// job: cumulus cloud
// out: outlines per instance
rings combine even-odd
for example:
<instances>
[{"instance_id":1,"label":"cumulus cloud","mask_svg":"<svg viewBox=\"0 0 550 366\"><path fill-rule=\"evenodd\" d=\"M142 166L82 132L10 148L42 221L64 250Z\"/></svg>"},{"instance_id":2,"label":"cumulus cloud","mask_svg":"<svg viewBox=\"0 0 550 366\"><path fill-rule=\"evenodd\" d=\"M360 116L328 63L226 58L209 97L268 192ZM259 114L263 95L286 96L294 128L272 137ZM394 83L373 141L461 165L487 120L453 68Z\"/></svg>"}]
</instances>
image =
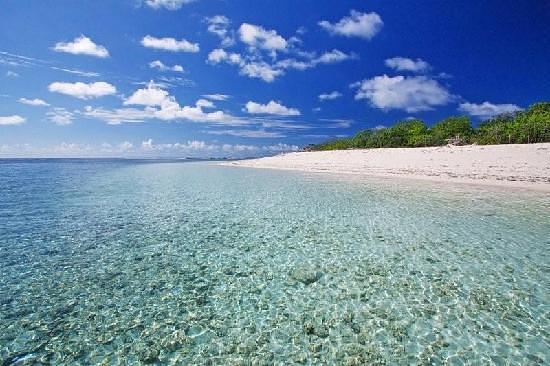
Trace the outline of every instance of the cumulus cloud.
<instances>
[{"instance_id":1,"label":"cumulus cloud","mask_svg":"<svg viewBox=\"0 0 550 366\"><path fill-rule=\"evenodd\" d=\"M205 99L199 99L195 103L197 107L206 108L215 108L215 106L213 102L209 100Z\"/></svg>"},{"instance_id":2,"label":"cumulus cloud","mask_svg":"<svg viewBox=\"0 0 550 366\"><path fill-rule=\"evenodd\" d=\"M68 111L64 108L54 108L46 114L49 120L57 125L62 126L71 125L74 119L74 115L73 113Z\"/></svg>"},{"instance_id":3,"label":"cumulus cloud","mask_svg":"<svg viewBox=\"0 0 550 366\"><path fill-rule=\"evenodd\" d=\"M122 151L127 151L133 149L133 147L134 147L132 143L128 141L124 141L118 145L119 150Z\"/></svg>"},{"instance_id":4,"label":"cumulus cloud","mask_svg":"<svg viewBox=\"0 0 550 366\"><path fill-rule=\"evenodd\" d=\"M244 43L251 47L274 51L281 51L287 49L287 41L274 30L267 30L260 26L247 23L244 23L240 25L239 31L240 40Z\"/></svg>"},{"instance_id":5,"label":"cumulus cloud","mask_svg":"<svg viewBox=\"0 0 550 366\"><path fill-rule=\"evenodd\" d=\"M301 114L299 110L294 108L290 108L283 105L273 100L266 104L262 104L250 101L246 103L245 107L245 111L250 114L263 114L283 116L297 116Z\"/></svg>"},{"instance_id":6,"label":"cumulus cloud","mask_svg":"<svg viewBox=\"0 0 550 366\"><path fill-rule=\"evenodd\" d=\"M313 68L320 64L332 64L342 62L348 60L357 58L356 54L347 54L337 49L333 49L332 51L325 52L319 56L311 55L310 54L309 59L303 60L299 60L292 58L284 59L275 63L274 67L282 69L294 69L302 71L311 68Z\"/></svg>"},{"instance_id":7,"label":"cumulus cloud","mask_svg":"<svg viewBox=\"0 0 550 366\"><path fill-rule=\"evenodd\" d=\"M256 145L234 144L216 144L200 140L189 140L185 142L167 143L156 143L151 139L147 139L142 142L141 146L141 150L146 152L150 155L177 155L183 153L194 155L199 154L209 156L227 156L249 156L252 154L259 155L263 155L271 153L289 151L295 151L299 150L299 146L281 143L270 145Z\"/></svg>"},{"instance_id":8,"label":"cumulus cloud","mask_svg":"<svg viewBox=\"0 0 550 366\"><path fill-rule=\"evenodd\" d=\"M211 33L217 35L221 40L221 47L229 47L234 45L235 41L233 36L229 29L230 23L229 19L225 16L221 15L216 15L216 16L204 18L208 25L207 31Z\"/></svg>"},{"instance_id":9,"label":"cumulus cloud","mask_svg":"<svg viewBox=\"0 0 550 366\"><path fill-rule=\"evenodd\" d=\"M360 37L366 39L370 39L376 35L381 29L383 25L383 22L380 16L376 12L364 13L352 10L349 16L342 18L341 20L334 24L324 20L318 23L323 29L327 30L330 34L351 37Z\"/></svg>"},{"instance_id":10,"label":"cumulus cloud","mask_svg":"<svg viewBox=\"0 0 550 366\"><path fill-rule=\"evenodd\" d=\"M49 106L49 104L43 100L38 98L34 99L20 98L18 101L23 104L34 106Z\"/></svg>"},{"instance_id":11,"label":"cumulus cloud","mask_svg":"<svg viewBox=\"0 0 550 366\"><path fill-rule=\"evenodd\" d=\"M226 62L232 64L240 65L244 62L240 54L234 53L229 53L222 49L215 49L210 52L208 56L207 61L212 64L217 64L221 62Z\"/></svg>"},{"instance_id":12,"label":"cumulus cloud","mask_svg":"<svg viewBox=\"0 0 550 366\"><path fill-rule=\"evenodd\" d=\"M25 118L18 115L12 115L10 116L0 116L0 126L14 125L18 125L22 124L26 122Z\"/></svg>"},{"instance_id":13,"label":"cumulus cloud","mask_svg":"<svg viewBox=\"0 0 550 366\"><path fill-rule=\"evenodd\" d=\"M351 59L356 58L355 54L347 54L341 51L335 49L324 53L319 56L312 55L308 55L309 58L305 60L299 60L291 58L278 61L272 64L259 60L254 57L244 57L237 53L232 53L228 52L223 49L214 49L209 53L207 62L214 65L223 62L232 65L237 65L240 69L240 74L245 75L251 78L258 78L266 82L273 82L276 78L285 74L285 70L290 69L294 69L302 71L311 68L315 67L320 64L331 64L340 62Z\"/></svg>"},{"instance_id":14,"label":"cumulus cloud","mask_svg":"<svg viewBox=\"0 0 550 366\"><path fill-rule=\"evenodd\" d=\"M264 62L252 62L244 64L241 68L241 74L245 75L252 78L257 78L261 79L266 82L271 82L275 80L279 76L284 74L283 70L275 68L268 64Z\"/></svg>"},{"instance_id":15,"label":"cumulus cloud","mask_svg":"<svg viewBox=\"0 0 550 366\"><path fill-rule=\"evenodd\" d=\"M183 73L184 71L183 67L182 66L177 64L172 66L165 65L164 63L159 60L156 60L149 63L149 67L155 69L160 70L158 71L164 72L168 71L175 72Z\"/></svg>"},{"instance_id":16,"label":"cumulus cloud","mask_svg":"<svg viewBox=\"0 0 550 366\"><path fill-rule=\"evenodd\" d=\"M158 38L148 35L142 39L141 43L144 47L162 50L174 52L187 52L194 53L199 52L200 48L198 43L193 43L186 40L185 39L177 40L174 38L168 37L162 38Z\"/></svg>"},{"instance_id":17,"label":"cumulus cloud","mask_svg":"<svg viewBox=\"0 0 550 366\"><path fill-rule=\"evenodd\" d=\"M324 64L333 64L358 57L354 53L348 54L336 49L320 54L299 49L303 41L296 35L286 39L274 30L267 29L261 26L243 22L237 30L238 38L245 47L244 51L232 52L223 49L231 42L222 42L221 46L213 50L208 54L207 63L214 65L224 63L238 67L240 74L252 78L257 78L269 83L286 73L286 70L296 70L303 71ZM218 15L206 19L209 32L215 34L222 39L229 37L231 31L229 27L230 23L226 16ZM288 56L284 59L277 59L281 53ZM303 33L303 29L296 33Z\"/></svg>"},{"instance_id":18,"label":"cumulus cloud","mask_svg":"<svg viewBox=\"0 0 550 366\"><path fill-rule=\"evenodd\" d=\"M139 89L132 94L129 98L124 101L124 105L131 105L154 106L160 106L165 101L169 99L169 95L168 91L161 89L158 84L151 81L146 88Z\"/></svg>"},{"instance_id":19,"label":"cumulus cloud","mask_svg":"<svg viewBox=\"0 0 550 366\"><path fill-rule=\"evenodd\" d=\"M412 77L400 76L391 77L384 75L361 81L352 85L352 87L359 87L355 96L355 100L368 99L374 107L387 110L392 109L400 109L410 112L414 112L430 110L437 106L445 105L452 101L453 97L448 90L436 81L424 76L416 76Z\"/></svg>"},{"instance_id":20,"label":"cumulus cloud","mask_svg":"<svg viewBox=\"0 0 550 366\"><path fill-rule=\"evenodd\" d=\"M385 60L385 65L389 67L398 71L403 71L422 72L426 71L431 67L428 63L423 60L419 58L415 60L409 58L401 57L390 58Z\"/></svg>"},{"instance_id":21,"label":"cumulus cloud","mask_svg":"<svg viewBox=\"0 0 550 366\"><path fill-rule=\"evenodd\" d=\"M196 0L146 0L146 4L150 7L155 9L164 8L172 11L180 9L184 4L188 4L193 2Z\"/></svg>"},{"instance_id":22,"label":"cumulus cloud","mask_svg":"<svg viewBox=\"0 0 550 366\"><path fill-rule=\"evenodd\" d=\"M89 38L83 35L81 35L73 40L72 42L60 42L55 45L53 49L58 52L62 52L69 53L77 55L85 55L103 58L109 57L109 52L104 46L98 45Z\"/></svg>"},{"instance_id":23,"label":"cumulus cloud","mask_svg":"<svg viewBox=\"0 0 550 366\"><path fill-rule=\"evenodd\" d=\"M136 146L129 141L125 141L118 144L102 143L98 145L82 144L66 142L52 146L43 146L39 147L27 144L0 145L0 155L4 156L31 157L35 156L46 157L119 157L198 157L202 158L211 157L246 157L268 155L278 152L293 151L299 151L299 146L281 143L266 145L228 144L221 144L199 140L189 140L184 142L166 143L158 143L151 139L146 139Z\"/></svg>"},{"instance_id":24,"label":"cumulus cloud","mask_svg":"<svg viewBox=\"0 0 550 366\"><path fill-rule=\"evenodd\" d=\"M522 108L514 104L494 104L487 101L480 104L470 103L466 102L459 105L459 111L466 113L472 116L483 118L490 118L500 114L511 113L517 112L522 110Z\"/></svg>"},{"instance_id":25,"label":"cumulus cloud","mask_svg":"<svg viewBox=\"0 0 550 366\"><path fill-rule=\"evenodd\" d=\"M14 78L19 77L19 74L13 71L9 70L6 73L6 77L9 77Z\"/></svg>"},{"instance_id":26,"label":"cumulus cloud","mask_svg":"<svg viewBox=\"0 0 550 366\"><path fill-rule=\"evenodd\" d=\"M131 108L123 108L111 110L100 108L86 107L82 114L88 117L100 119L105 121L110 124L119 124L123 122L142 122L149 119L157 119L166 121L179 120L186 120L194 122L205 122L237 125L245 123L238 118L221 111L206 112L204 108L213 108L214 104L204 99L199 99L194 106L181 106L176 99L154 82L150 82L145 88L138 89L129 97L124 102L124 106L141 106L145 109Z\"/></svg>"},{"instance_id":27,"label":"cumulus cloud","mask_svg":"<svg viewBox=\"0 0 550 366\"><path fill-rule=\"evenodd\" d=\"M283 74L283 70L274 67L263 61L245 61L241 55L236 53L229 53L222 49L215 49L209 53L207 61L211 64L218 64L222 62L232 65L238 65L240 68L240 73L249 77L262 79L267 82L271 82L275 80L275 78Z\"/></svg>"},{"instance_id":28,"label":"cumulus cloud","mask_svg":"<svg viewBox=\"0 0 550 366\"><path fill-rule=\"evenodd\" d=\"M323 101L334 100L338 98L342 97L342 93L341 93L337 91L332 91L334 92L320 94L318 97L320 101Z\"/></svg>"},{"instance_id":29,"label":"cumulus cloud","mask_svg":"<svg viewBox=\"0 0 550 366\"><path fill-rule=\"evenodd\" d=\"M75 97L81 99L90 99L115 94L117 89L112 85L106 82L96 82L87 84L87 83L78 82L74 83L59 82L55 82L50 84L48 88L50 92L55 92Z\"/></svg>"}]
</instances>

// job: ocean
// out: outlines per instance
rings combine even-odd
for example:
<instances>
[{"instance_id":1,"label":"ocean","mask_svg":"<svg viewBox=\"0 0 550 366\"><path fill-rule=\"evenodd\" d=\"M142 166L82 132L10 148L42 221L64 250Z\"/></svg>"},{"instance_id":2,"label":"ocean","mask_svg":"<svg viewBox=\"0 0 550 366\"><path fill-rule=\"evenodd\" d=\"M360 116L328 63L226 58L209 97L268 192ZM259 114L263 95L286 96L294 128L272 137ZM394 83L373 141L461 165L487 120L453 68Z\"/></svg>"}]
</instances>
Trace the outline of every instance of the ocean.
<instances>
[{"instance_id":1,"label":"ocean","mask_svg":"<svg viewBox=\"0 0 550 366\"><path fill-rule=\"evenodd\" d=\"M366 178L221 166L216 162L121 160L0 160L0 365L68 364L239 365L354 365L415 364L528 365L550 363L550 195L542 192L396 179Z\"/></svg>"}]
</instances>

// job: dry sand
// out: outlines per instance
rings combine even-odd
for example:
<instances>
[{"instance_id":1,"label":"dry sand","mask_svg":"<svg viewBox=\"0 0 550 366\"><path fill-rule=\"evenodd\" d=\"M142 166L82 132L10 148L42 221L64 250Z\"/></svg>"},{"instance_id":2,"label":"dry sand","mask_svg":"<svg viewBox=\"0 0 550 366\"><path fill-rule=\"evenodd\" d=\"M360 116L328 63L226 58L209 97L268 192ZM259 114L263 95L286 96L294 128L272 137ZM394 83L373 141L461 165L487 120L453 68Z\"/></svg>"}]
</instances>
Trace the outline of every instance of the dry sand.
<instances>
[{"instance_id":1,"label":"dry sand","mask_svg":"<svg viewBox=\"0 0 550 366\"><path fill-rule=\"evenodd\" d=\"M505 186L550 191L550 142L541 144L468 146L453 146L418 148L394 148L343 150L318 152L304 152L288 153L270 157L224 163L231 166L305 171L312 172L388 177L398 177L441 181Z\"/></svg>"}]
</instances>

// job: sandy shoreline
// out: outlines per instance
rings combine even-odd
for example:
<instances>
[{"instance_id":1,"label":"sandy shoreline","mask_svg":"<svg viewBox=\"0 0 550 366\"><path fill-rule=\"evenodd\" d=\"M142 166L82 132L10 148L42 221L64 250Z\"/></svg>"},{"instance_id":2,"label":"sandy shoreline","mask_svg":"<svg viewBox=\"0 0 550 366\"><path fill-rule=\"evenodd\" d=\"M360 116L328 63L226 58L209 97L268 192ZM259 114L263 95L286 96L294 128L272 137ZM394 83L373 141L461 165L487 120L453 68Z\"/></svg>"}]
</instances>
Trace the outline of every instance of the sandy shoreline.
<instances>
[{"instance_id":1,"label":"sandy shoreline","mask_svg":"<svg viewBox=\"0 0 550 366\"><path fill-rule=\"evenodd\" d=\"M431 180L435 181L505 186L546 191L550 192L550 143L517 145L453 146L418 148L390 148L375 149L288 153L270 157L224 163L229 166L287 170L385 177L396 177Z\"/></svg>"}]
</instances>

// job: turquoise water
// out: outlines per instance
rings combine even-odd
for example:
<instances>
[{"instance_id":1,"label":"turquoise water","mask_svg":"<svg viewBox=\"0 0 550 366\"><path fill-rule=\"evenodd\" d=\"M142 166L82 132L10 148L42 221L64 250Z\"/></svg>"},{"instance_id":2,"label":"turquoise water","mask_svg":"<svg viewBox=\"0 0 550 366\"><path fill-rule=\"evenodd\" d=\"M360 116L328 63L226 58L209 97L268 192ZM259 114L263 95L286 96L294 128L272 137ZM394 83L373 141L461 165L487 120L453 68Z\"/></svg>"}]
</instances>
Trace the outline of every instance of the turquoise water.
<instances>
[{"instance_id":1,"label":"turquoise water","mask_svg":"<svg viewBox=\"0 0 550 366\"><path fill-rule=\"evenodd\" d=\"M532 365L550 363L550 198L549 194L409 181L366 179L217 166L212 163L113 161L0 161L0 365L73 364L290 365L294 364L359 365L411 364Z\"/></svg>"}]
</instances>

